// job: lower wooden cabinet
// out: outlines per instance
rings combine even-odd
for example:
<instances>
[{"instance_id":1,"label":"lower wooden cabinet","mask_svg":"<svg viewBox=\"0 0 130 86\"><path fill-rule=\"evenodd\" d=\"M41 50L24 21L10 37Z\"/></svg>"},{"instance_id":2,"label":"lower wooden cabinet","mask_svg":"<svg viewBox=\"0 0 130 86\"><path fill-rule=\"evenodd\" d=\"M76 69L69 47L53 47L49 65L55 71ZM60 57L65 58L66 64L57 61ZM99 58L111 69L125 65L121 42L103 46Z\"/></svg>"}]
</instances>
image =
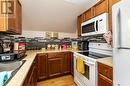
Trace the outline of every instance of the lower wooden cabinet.
<instances>
[{"instance_id":1,"label":"lower wooden cabinet","mask_svg":"<svg viewBox=\"0 0 130 86\"><path fill-rule=\"evenodd\" d=\"M63 56L63 73L66 74L71 72L71 57L72 59L71 54L70 52L65 52Z\"/></svg>"},{"instance_id":2,"label":"lower wooden cabinet","mask_svg":"<svg viewBox=\"0 0 130 86\"><path fill-rule=\"evenodd\" d=\"M47 60L47 54L45 53L40 53L39 55L38 53L36 57L38 61L37 60L38 64L37 63L38 68L37 66L38 70L37 69L38 72L38 81L40 81L46 79L48 77L48 73L47 69L48 65Z\"/></svg>"},{"instance_id":3,"label":"lower wooden cabinet","mask_svg":"<svg viewBox=\"0 0 130 86\"><path fill-rule=\"evenodd\" d=\"M22 86L36 86L37 80L37 59L35 59L28 73Z\"/></svg>"},{"instance_id":4,"label":"lower wooden cabinet","mask_svg":"<svg viewBox=\"0 0 130 86\"><path fill-rule=\"evenodd\" d=\"M60 57L58 58L54 58L48 59L48 71L49 77L58 76L56 75L61 75L62 73L63 59L64 58Z\"/></svg>"},{"instance_id":5,"label":"lower wooden cabinet","mask_svg":"<svg viewBox=\"0 0 130 86\"><path fill-rule=\"evenodd\" d=\"M22 86L36 86L36 82L39 81L44 80L46 79L55 77L67 74L73 74L73 62L72 64L73 60L72 62L73 58L73 54L70 52L55 52L51 53L41 53L37 54L37 55L28 73L24 82Z\"/></svg>"},{"instance_id":6,"label":"lower wooden cabinet","mask_svg":"<svg viewBox=\"0 0 130 86\"><path fill-rule=\"evenodd\" d=\"M113 81L100 74L98 74L98 86L113 86L112 82Z\"/></svg>"},{"instance_id":7,"label":"lower wooden cabinet","mask_svg":"<svg viewBox=\"0 0 130 86\"><path fill-rule=\"evenodd\" d=\"M74 76L74 62L73 53L71 53L71 75Z\"/></svg>"},{"instance_id":8,"label":"lower wooden cabinet","mask_svg":"<svg viewBox=\"0 0 130 86\"><path fill-rule=\"evenodd\" d=\"M113 86L113 71L112 73L113 69L113 68L104 64L100 63L98 63L98 86Z\"/></svg>"},{"instance_id":9,"label":"lower wooden cabinet","mask_svg":"<svg viewBox=\"0 0 130 86\"><path fill-rule=\"evenodd\" d=\"M37 55L38 61L38 81L39 81L50 78L66 74L71 74L71 70L73 70L71 62L73 61L71 61L72 59L72 53L70 52L54 52L50 53L46 53L40 54Z\"/></svg>"},{"instance_id":10,"label":"lower wooden cabinet","mask_svg":"<svg viewBox=\"0 0 130 86\"><path fill-rule=\"evenodd\" d=\"M53 53L48 53L48 68L49 74L48 72L49 77L52 77L62 75L71 73L71 60L72 56L71 58L71 52L55 52Z\"/></svg>"}]
</instances>

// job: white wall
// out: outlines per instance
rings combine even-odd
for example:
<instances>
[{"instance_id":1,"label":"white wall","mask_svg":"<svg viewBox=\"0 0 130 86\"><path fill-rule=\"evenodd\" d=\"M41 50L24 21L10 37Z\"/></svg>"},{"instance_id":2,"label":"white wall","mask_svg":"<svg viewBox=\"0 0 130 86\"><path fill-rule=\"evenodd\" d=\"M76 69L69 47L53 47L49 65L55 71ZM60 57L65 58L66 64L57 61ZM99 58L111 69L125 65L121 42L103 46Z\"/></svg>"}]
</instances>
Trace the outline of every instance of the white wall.
<instances>
[{"instance_id":1,"label":"white wall","mask_svg":"<svg viewBox=\"0 0 130 86\"><path fill-rule=\"evenodd\" d=\"M37 37L41 37L45 38L45 31L35 31L23 30L22 33L22 35L18 35L15 37L24 36L22 37L32 38ZM67 37L73 38L77 38L77 34L75 33L69 33L59 32L59 39L61 39Z\"/></svg>"}]
</instances>

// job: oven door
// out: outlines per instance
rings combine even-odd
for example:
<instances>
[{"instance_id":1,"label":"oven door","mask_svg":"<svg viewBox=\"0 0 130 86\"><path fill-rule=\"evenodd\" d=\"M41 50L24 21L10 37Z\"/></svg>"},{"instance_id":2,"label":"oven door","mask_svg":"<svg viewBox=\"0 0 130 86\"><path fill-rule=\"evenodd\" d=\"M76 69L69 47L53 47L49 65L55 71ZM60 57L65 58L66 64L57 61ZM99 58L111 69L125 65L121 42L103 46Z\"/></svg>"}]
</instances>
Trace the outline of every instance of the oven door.
<instances>
[{"instance_id":1,"label":"oven door","mask_svg":"<svg viewBox=\"0 0 130 86\"><path fill-rule=\"evenodd\" d=\"M78 72L76 66L77 68L77 61L75 57L75 61L74 59L75 63L75 65L74 70L75 68L74 77L76 76L76 79L79 79L77 81L83 82L81 83L86 85L83 86L96 86L97 81L96 77L97 79L96 71L97 73L96 68L96 67L95 63L89 62L85 59L84 60L84 66L85 72L86 73L82 74Z\"/></svg>"}]
</instances>

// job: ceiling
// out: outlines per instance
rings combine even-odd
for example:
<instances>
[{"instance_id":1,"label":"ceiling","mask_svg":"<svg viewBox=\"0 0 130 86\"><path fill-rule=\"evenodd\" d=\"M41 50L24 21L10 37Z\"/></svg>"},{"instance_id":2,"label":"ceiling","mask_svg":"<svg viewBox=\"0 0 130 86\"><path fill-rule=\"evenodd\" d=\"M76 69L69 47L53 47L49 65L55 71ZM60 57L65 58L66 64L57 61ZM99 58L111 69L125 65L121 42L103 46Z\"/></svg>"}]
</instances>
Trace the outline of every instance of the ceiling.
<instances>
[{"instance_id":1,"label":"ceiling","mask_svg":"<svg viewBox=\"0 0 130 86\"><path fill-rule=\"evenodd\" d=\"M77 16L94 4L95 4L96 0L86 0L86 2L77 3L73 2L68 2L64 0L20 0L20 1L22 5L22 10L23 30L27 30L42 31L46 31L63 32L67 32L72 33L76 32L76 20ZM79 0L76 0L77 1Z\"/></svg>"}]
</instances>

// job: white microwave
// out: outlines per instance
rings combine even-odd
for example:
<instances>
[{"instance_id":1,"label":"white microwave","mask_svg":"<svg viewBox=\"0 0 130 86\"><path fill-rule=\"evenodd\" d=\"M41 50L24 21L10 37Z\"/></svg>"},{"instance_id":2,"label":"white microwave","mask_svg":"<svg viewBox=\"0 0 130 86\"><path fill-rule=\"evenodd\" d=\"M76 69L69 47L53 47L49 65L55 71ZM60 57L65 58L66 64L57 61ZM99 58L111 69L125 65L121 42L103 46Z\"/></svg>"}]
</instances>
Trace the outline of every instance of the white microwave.
<instances>
[{"instance_id":1,"label":"white microwave","mask_svg":"<svg viewBox=\"0 0 130 86\"><path fill-rule=\"evenodd\" d=\"M106 33L108 30L108 13L104 13L94 18L82 23L81 26L81 36L86 36L100 34Z\"/></svg>"}]
</instances>

